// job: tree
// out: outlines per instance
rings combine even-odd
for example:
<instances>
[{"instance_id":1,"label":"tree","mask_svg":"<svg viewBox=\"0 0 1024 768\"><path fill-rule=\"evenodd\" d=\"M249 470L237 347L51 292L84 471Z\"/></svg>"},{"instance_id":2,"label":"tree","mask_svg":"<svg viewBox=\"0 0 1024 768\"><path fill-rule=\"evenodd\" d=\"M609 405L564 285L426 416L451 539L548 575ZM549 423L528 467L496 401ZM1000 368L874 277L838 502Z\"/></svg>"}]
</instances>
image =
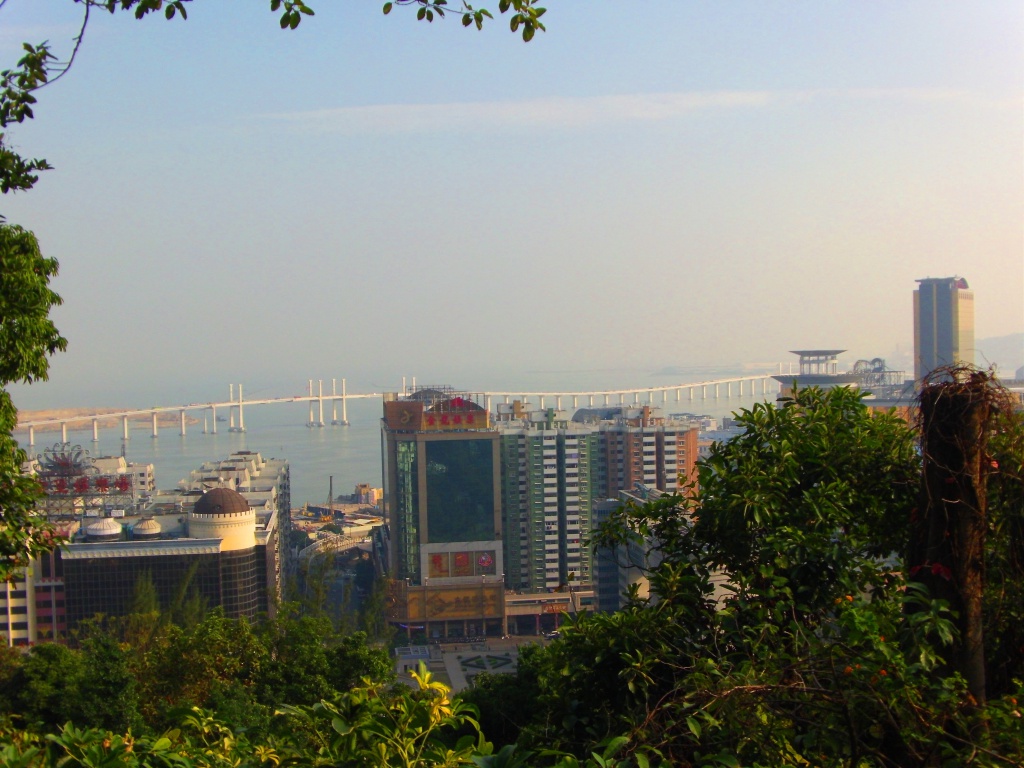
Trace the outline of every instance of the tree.
<instances>
[{"instance_id":1,"label":"tree","mask_svg":"<svg viewBox=\"0 0 1024 768\"><path fill-rule=\"evenodd\" d=\"M830 605L838 596L880 587L888 556L903 550L910 511L916 502L920 469L915 432L894 414L870 414L858 391L842 387L825 391L814 389L798 390L779 407L759 403L735 420L745 431L731 441L716 444L699 469L700 494L696 521L686 535L699 547L709 567L723 569L743 598L776 601L806 614Z\"/></svg>"},{"instance_id":2,"label":"tree","mask_svg":"<svg viewBox=\"0 0 1024 768\"><path fill-rule=\"evenodd\" d=\"M116 732L134 731L141 722L138 706L137 684L130 668L130 652L121 646L114 637L98 627L87 633L81 644L82 667L76 688L76 710L74 720Z\"/></svg>"},{"instance_id":3,"label":"tree","mask_svg":"<svg viewBox=\"0 0 1024 768\"><path fill-rule=\"evenodd\" d=\"M280 607L275 618L264 623L258 628L258 635L267 653L267 658L262 666L258 679L258 696L261 701L271 706L281 702L296 704L311 704L330 695L334 691L329 681L331 670L325 642L334 632L330 619L322 614L310 616L299 615L298 605L286 603Z\"/></svg>"},{"instance_id":4,"label":"tree","mask_svg":"<svg viewBox=\"0 0 1024 768\"><path fill-rule=\"evenodd\" d=\"M473 758L490 753L490 746L480 732L469 707L451 698L449 688L432 677L423 664L413 676L418 686L417 695L405 691L387 696L381 685L362 686L332 701L324 701L309 707L283 707L279 710L288 720L289 732L304 735L308 740L295 739L286 751L287 758L302 760L304 756L314 752L320 765L355 765L401 767L481 765Z\"/></svg>"},{"instance_id":5,"label":"tree","mask_svg":"<svg viewBox=\"0 0 1024 768\"><path fill-rule=\"evenodd\" d=\"M967 682L974 701L982 705L987 699L985 637L986 564L996 566L995 574L1004 588L1019 592L1024 570L1024 556L1021 551L1024 511L1021 467L1024 443L1009 399L990 374L966 366L933 371L918 397L924 471L920 485L920 498L908 554L910 577L924 586L934 598L947 601L957 613L958 639L947 655L952 669L958 670ZM1004 535L1005 556L986 545L989 531ZM1003 504L989 511L989 486L991 478L997 500ZM993 437L1000 454L997 459L990 452L989 443Z\"/></svg>"},{"instance_id":6,"label":"tree","mask_svg":"<svg viewBox=\"0 0 1024 768\"><path fill-rule=\"evenodd\" d=\"M25 724L52 730L73 719L80 719L82 710L78 707L77 684L83 671L81 654L65 646L52 643L46 643L33 647L15 674L11 686L13 692L12 713L17 713Z\"/></svg>"},{"instance_id":7,"label":"tree","mask_svg":"<svg viewBox=\"0 0 1024 768\"><path fill-rule=\"evenodd\" d=\"M21 475L21 467L27 457L12 435L17 422L17 412L6 386L14 381L27 383L46 379L49 367L48 356L65 349L67 342L59 333L48 315L52 307L60 305L62 299L49 288L49 280L57 274L57 260L43 257L34 234L19 227L0 223L0 579L12 579L33 555L52 548L54 539L53 529L33 514L36 501L43 494L36 479Z\"/></svg>"},{"instance_id":8,"label":"tree","mask_svg":"<svg viewBox=\"0 0 1024 768\"><path fill-rule=\"evenodd\" d=\"M360 610L359 623L360 627L368 636L371 640L389 646L394 635L394 628L387 620L387 614L391 582L385 577L374 578L368 594L363 599Z\"/></svg>"},{"instance_id":9,"label":"tree","mask_svg":"<svg viewBox=\"0 0 1024 768\"><path fill-rule=\"evenodd\" d=\"M1013 691L1013 680L1024 680L1024 412L1004 409L997 416L988 445L992 471L988 476L988 523L983 604L986 657L986 683L989 696L1003 696Z\"/></svg>"},{"instance_id":10,"label":"tree","mask_svg":"<svg viewBox=\"0 0 1024 768\"><path fill-rule=\"evenodd\" d=\"M801 390L781 406L759 406L738 416L744 432L731 443L718 446L699 466L700 488L694 498L674 497L620 510L597 539L606 546L630 540L656 548L661 560L649 573L652 598L642 599L634 592L625 610L609 616L583 616L563 626L562 637L526 664L537 680L536 700L518 743L531 749L545 744L584 756L598 745L624 736L624 756L674 765L782 765L894 766L1018 764L1024 756L1024 729L1017 706L1020 682L984 707L969 695L965 678L950 672L946 659L959 634L950 603L904 581L901 557L911 532L911 516L921 472L912 431L892 417L871 415L857 392ZM727 592L717 606L712 602L711 576L723 572L730 578ZM1012 496L1017 487L1008 485L999 492Z\"/></svg>"},{"instance_id":11,"label":"tree","mask_svg":"<svg viewBox=\"0 0 1024 768\"><path fill-rule=\"evenodd\" d=\"M257 679L267 661L267 650L245 619L228 619L216 608L197 625L187 630L175 625L164 626L145 651L138 648L134 658L142 715L151 727L167 727L173 723L174 713L184 707L210 707L217 703L232 703L232 714L248 712L247 717L258 720L267 713L260 711L255 702Z\"/></svg>"},{"instance_id":12,"label":"tree","mask_svg":"<svg viewBox=\"0 0 1024 768\"><path fill-rule=\"evenodd\" d=\"M389 683L395 678L394 665L390 654L387 648L369 645L365 632L356 632L342 636L335 644L327 648L328 667L327 678L331 686L338 692L344 692L356 687L364 678L381 683Z\"/></svg>"}]
</instances>

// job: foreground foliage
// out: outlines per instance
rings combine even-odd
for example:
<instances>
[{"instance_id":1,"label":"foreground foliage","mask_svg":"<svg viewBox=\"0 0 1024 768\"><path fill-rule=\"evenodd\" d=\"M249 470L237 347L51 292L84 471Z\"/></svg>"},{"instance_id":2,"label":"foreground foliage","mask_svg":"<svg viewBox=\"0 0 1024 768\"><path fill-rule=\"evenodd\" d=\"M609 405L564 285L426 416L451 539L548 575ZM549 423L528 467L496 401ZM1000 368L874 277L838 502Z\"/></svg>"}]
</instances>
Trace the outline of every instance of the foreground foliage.
<instances>
[{"instance_id":1,"label":"foreground foliage","mask_svg":"<svg viewBox=\"0 0 1024 768\"><path fill-rule=\"evenodd\" d=\"M912 428L889 415L872 416L856 392L801 390L780 407L759 406L738 416L745 432L732 442L716 446L700 467L700 492L695 498L671 497L620 509L599 539L606 548L642 540L654 549L656 565L648 570L652 599L634 594L625 609L613 615L582 616L562 630L562 638L544 651L521 657L517 679L483 681L488 696L469 695L486 723L496 723L521 746L547 746L581 755L617 736L628 739L620 757L679 766L849 766L1016 765L1024 760L1019 641L1020 575L1007 564L1021 562L1021 420L1008 416L992 437L1001 470L987 476L1001 503L990 505L987 561L990 579L986 599L987 662L999 672L990 679L988 705L981 706L948 660L959 639L957 617L947 601L905 579L902 563L919 494L920 461ZM501 706L501 696L520 697L532 687L535 705L519 712Z\"/></svg>"},{"instance_id":2,"label":"foreground foliage","mask_svg":"<svg viewBox=\"0 0 1024 768\"><path fill-rule=\"evenodd\" d=\"M507 746L496 752L480 731L473 708L452 698L447 686L436 681L422 665L413 677L418 689L389 689L366 680L351 691L310 706L286 706L276 712L271 735L260 741L250 740L245 733L230 728L210 712L196 707L182 717L180 725L157 736L136 737L97 729L80 729L68 723L57 732L43 736L0 722L0 763L7 768L140 768L144 766L175 766L183 768L282 766L364 766L378 768L450 768L473 765L482 768L522 768L538 760L556 768L577 768L584 765L603 768L618 765L613 756L625 740L619 740L582 762L567 754L548 751L529 753Z\"/></svg>"},{"instance_id":3,"label":"foreground foliage","mask_svg":"<svg viewBox=\"0 0 1024 768\"><path fill-rule=\"evenodd\" d=\"M10 578L36 554L51 549L55 540L51 527L34 515L33 511L42 491L36 479L21 475L21 467L27 456L12 435L17 423L17 412L6 386L14 382L28 383L46 379L49 367L49 356L64 349L67 343L49 318L51 308L61 303L60 297L49 288L49 280L57 274L58 261L43 257L34 234L19 227L0 223L0 582Z\"/></svg>"},{"instance_id":4,"label":"foreground foliage","mask_svg":"<svg viewBox=\"0 0 1024 768\"><path fill-rule=\"evenodd\" d=\"M854 391L799 391L781 407L759 406L738 416L745 433L732 443L715 447L699 468L701 489L695 497L670 497L620 509L598 538L606 549L641 540L655 554L647 571L652 597L633 592L625 609L613 614L581 615L564 624L559 641L522 649L516 675L484 676L460 700L421 668L415 691L363 680L342 691L328 677L339 664L299 616L271 632L214 618L148 645L144 662L162 670L160 686L123 673L118 646L95 644L91 662L75 667L67 649L35 650L23 664L34 669L28 701L36 702L39 728L25 729L26 720L0 729L0 761L11 766L479 766L483 767L834 766L845 768L1021 765L1024 761L1021 667L1021 572L1024 523L1024 424L1019 414L1004 413L989 425L987 470L979 476L987 488L984 609L986 700L973 696L956 663L961 631L956 610L921 579L906 579L902 555L916 534L921 463L912 428L889 416L872 416ZM142 726L111 718L103 728L81 729L57 718L95 709L112 691L90 683L89 670L115 681L130 699L133 678L144 702L165 698L187 706L142 708ZM194 674L171 675L176 660L205 655ZM60 688L64 679L79 679L78 702ZM957 563L932 575L955 580ZM19 662L0 655L0 674Z\"/></svg>"},{"instance_id":5,"label":"foreground foliage","mask_svg":"<svg viewBox=\"0 0 1024 768\"><path fill-rule=\"evenodd\" d=\"M243 731L256 738L267 736L275 707L282 705L309 705L336 697L366 679L385 686L395 678L388 650L368 644L364 633L338 635L325 617L298 616L292 606L285 605L274 620L264 620L254 627L244 620L227 619L217 610L189 629L161 623L157 614L141 615L90 624L76 637L77 649L50 643L35 646L26 655L5 647L0 654L0 714L10 717L29 730L52 733L70 720L78 726L141 734L159 733L179 723L181 713L196 708L216 711L219 722L226 728Z\"/></svg>"}]
</instances>

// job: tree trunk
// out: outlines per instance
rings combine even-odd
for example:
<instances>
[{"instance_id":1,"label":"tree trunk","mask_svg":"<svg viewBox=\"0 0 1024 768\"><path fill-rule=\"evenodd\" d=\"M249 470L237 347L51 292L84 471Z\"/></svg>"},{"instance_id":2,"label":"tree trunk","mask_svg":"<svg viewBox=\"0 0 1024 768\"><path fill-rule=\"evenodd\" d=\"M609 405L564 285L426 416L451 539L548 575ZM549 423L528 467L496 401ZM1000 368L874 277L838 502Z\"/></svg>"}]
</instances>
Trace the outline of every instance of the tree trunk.
<instances>
[{"instance_id":1,"label":"tree trunk","mask_svg":"<svg viewBox=\"0 0 1024 768\"><path fill-rule=\"evenodd\" d=\"M948 661L962 674L976 703L980 705L986 702L986 690L982 603L984 583L984 549L986 529L986 446L993 406L992 389L989 376L983 372L955 370L950 380L931 383L923 388L919 398L923 465L923 474L919 518L909 552L912 578L925 584L933 598L948 600L958 615L959 641Z\"/></svg>"}]
</instances>

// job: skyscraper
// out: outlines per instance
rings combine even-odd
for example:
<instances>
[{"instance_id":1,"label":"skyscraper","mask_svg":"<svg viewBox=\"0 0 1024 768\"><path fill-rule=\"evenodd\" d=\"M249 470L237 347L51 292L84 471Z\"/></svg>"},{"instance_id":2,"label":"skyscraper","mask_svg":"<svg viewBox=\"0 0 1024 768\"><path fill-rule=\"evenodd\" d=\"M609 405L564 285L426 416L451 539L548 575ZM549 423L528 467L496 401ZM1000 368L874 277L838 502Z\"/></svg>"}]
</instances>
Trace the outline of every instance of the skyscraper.
<instances>
[{"instance_id":1,"label":"skyscraper","mask_svg":"<svg viewBox=\"0 0 1024 768\"><path fill-rule=\"evenodd\" d=\"M561 422L556 424L553 419L546 422L517 421L498 424L501 434L505 566L507 586L511 589L542 592L570 585L577 587L591 582L591 553L586 541L591 532L591 509L595 491L594 470L604 454L600 449L600 434L595 427Z\"/></svg>"},{"instance_id":2,"label":"skyscraper","mask_svg":"<svg viewBox=\"0 0 1024 768\"><path fill-rule=\"evenodd\" d=\"M386 396L382 425L385 504L390 540L388 569L394 585L391 620L403 628L422 630L430 639L504 634L504 597L499 445L499 433L490 426L488 412L469 395L457 393L446 387L421 388L405 396Z\"/></svg>"},{"instance_id":3,"label":"skyscraper","mask_svg":"<svg viewBox=\"0 0 1024 768\"><path fill-rule=\"evenodd\" d=\"M914 371L915 380L920 381L935 369L943 366L974 363L974 297L965 278L954 276L945 278L928 278L916 280L920 287L914 292L914 342L915 348Z\"/></svg>"},{"instance_id":4,"label":"skyscraper","mask_svg":"<svg viewBox=\"0 0 1024 768\"><path fill-rule=\"evenodd\" d=\"M672 493L682 490L694 478L698 428L686 420L667 419L658 415L647 405L579 409L570 421L553 409L531 412L520 418L509 417L496 425L501 432L505 567L507 585L510 589L536 591L556 589L564 585L580 588L593 584L593 553L587 544L593 532L593 506L598 500L617 496L619 491L640 486Z\"/></svg>"}]
</instances>

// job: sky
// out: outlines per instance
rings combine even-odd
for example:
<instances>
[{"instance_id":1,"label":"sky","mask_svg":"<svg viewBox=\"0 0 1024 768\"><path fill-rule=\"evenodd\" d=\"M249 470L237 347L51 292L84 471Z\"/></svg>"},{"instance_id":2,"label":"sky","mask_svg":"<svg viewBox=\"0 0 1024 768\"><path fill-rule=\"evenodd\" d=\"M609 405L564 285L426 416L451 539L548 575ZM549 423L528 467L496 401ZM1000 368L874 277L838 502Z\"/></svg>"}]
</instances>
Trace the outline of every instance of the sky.
<instances>
[{"instance_id":1,"label":"sky","mask_svg":"<svg viewBox=\"0 0 1024 768\"><path fill-rule=\"evenodd\" d=\"M308 379L346 378L350 392L399 388L403 375L471 390L664 385L675 371L767 368L801 348L846 348L845 361L885 356L896 367L910 366L914 279L962 274L975 292L977 338L1024 333L1024 3L1011 2L738 2L548 0L547 32L525 45L499 17L481 32L462 28L458 18L419 24L408 8L384 16L377 0L309 0L317 15L284 32L264 0L228 3L194 0L186 22L94 13L73 70L37 95L36 120L14 128L7 137L23 153L55 165L30 192L0 197L0 213L37 234L44 253L61 261L55 286L65 303L53 314L70 347L52 361L51 381L13 390L19 408L163 405L226 397L228 382L244 382L247 393L275 396L302 392ZM16 63L20 42L49 40L61 59L69 53L82 10L69 0L8 0L0 11L0 69Z\"/></svg>"}]
</instances>

